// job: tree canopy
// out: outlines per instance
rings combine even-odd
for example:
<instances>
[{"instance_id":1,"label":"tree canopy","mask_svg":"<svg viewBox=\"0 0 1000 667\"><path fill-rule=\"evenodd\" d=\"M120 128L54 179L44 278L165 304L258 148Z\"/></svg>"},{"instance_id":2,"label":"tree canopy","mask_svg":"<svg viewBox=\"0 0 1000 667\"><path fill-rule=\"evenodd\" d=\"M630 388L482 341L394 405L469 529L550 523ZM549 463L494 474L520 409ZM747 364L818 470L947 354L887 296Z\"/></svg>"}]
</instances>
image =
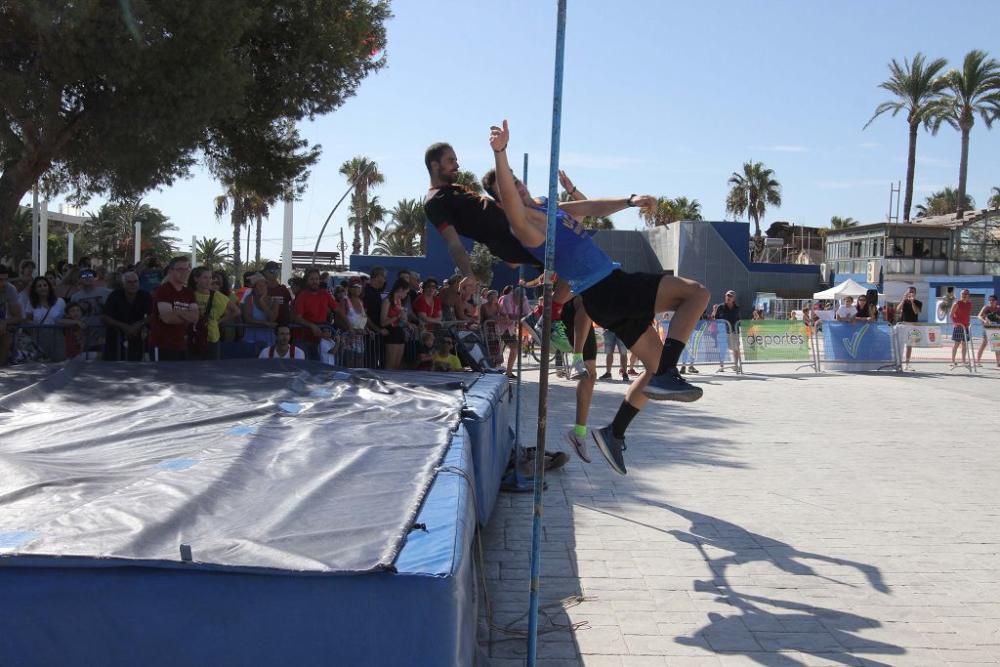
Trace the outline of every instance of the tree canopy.
<instances>
[{"instance_id":1,"label":"tree canopy","mask_svg":"<svg viewBox=\"0 0 1000 667\"><path fill-rule=\"evenodd\" d=\"M281 130L287 123L333 111L355 92L363 79L385 65L385 55L373 55L383 49L390 10L386 0L327 0L321 3L290 0L230 0L224 3L199 0L92 2L49 0L45 2L0 2L0 170L0 256L7 242L5 234L25 193L41 178L48 193L69 192L79 199L100 192L113 198L136 195L187 175L199 149L244 187L269 199L268 187L282 192L291 186L315 156L294 133Z\"/></svg>"}]
</instances>

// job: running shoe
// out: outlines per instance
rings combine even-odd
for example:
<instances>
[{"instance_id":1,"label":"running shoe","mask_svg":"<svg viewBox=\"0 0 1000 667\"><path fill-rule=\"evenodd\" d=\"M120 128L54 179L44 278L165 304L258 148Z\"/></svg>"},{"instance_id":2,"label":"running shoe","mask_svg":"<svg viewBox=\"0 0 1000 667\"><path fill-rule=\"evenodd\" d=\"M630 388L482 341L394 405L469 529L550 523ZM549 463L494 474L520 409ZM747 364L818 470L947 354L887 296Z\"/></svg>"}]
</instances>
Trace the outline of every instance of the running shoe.
<instances>
[{"instance_id":1,"label":"running shoe","mask_svg":"<svg viewBox=\"0 0 1000 667\"><path fill-rule=\"evenodd\" d=\"M693 374L698 374L700 373L695 366L691 365L688 368L688 373Z\"/></svg>"},{"instance_id":2,"label":"running shoe","mask_svg":"<svg viewBox=\"0 0 1000 667\"><path fill-rule=\"evenodd\" d=\"M573 380L579 380L588 377L589 373L587 369L584 361L581 359L573 362L568 379Z\"/></svg>"},{"instance_id":3,"label":"running shoe","mask_svg":"<svg viewBox=\"0 0 1000 667\"><path fill-rule=\"evenodd\" d=\"M580 459L587 463L591 463L591 459L589 455L586 440L577 435L574 428L570 428L566 435L567 439Z\"/></svg>"},{"instance_id":4,"label":"running shoe","mask_svg":"<svg viewBox=\"0 0 1000 667\"><path fill-rule=\"evenodd\" d=\"M551 333L551 343L554 349L560 352L569 353L573 353L573 347L570 343L567 335L565 326L562 321L557 321L552 324Z\"/></svg>"},{"instance_id":5,"label":"running shoe","mask_svg":"<svg viewBox=\"0 0 1000 667\"><path fill-rule=\"evenodd\" d=\"M642 392L649 398L655 400L670 400L684 402L690 402L700 399L703 393L702 389L691 384L684 379L675 368L665 374L653 376Z\"/></svg>"},{"instance_id":6,"label":"running shoe","mask_svg":"<svg viewBox=\"0 0 1000 667\"><path fill-rule=\"evenodd\" d=\"M613 376L610 372L606 372L606 373L602 375L597 379L602 380L611 380Z\"/></svg>"},{"instance_id":7,"label":"running shoe","mask_svg":"<svg viewBox=\"0 0 1000 667\"><path fill-rule=\"evenodd\" d=\"M628 374L632 376L637 376L641 375L641 373L635 369L633 368L629 368L628 370Z\"/></svg>"},{"instance_id":8,"label":"running shoe","mask_svg":"<svg viewBox=\"0 0 1000 667\"><path fill-rule=\"evenodd\" d=\"M551 452L546 451L544 455L545 459L544 464L545 471L551 471L562 467L570 460L565 452L557 451ZM533 447L524 449L525 457L525 461L533 463L536 455L537 449Z\"/></svg>"},{"instance_id":9,"label":"running shoe","mask_svg":"<svg viewBox=\"0 0 1000 667\"><path fill-rule=\"evenodd\" d=\"M624 439L615 437L610 425L600 429L592 431L592 435L599 449L611 467L618 473L625 476L627 472L623 456L623 452L627 449Z\"/></svg>"},{"instance_id":10,"label":"running shoe","mask_svg":"<svg viewBox=\"0 0 1000 667\"><path fill-rule=\"evenodd\" d=\"M678 372L682 375L684 375L685 374L687 369L686 368L685 366L681 366L678 368Z\"/></svg>"},{"instance_id":11,"label":"running shoe","mask_svg":"<svg viewBox=\"0 0 1000 667\"><path fill-rule=\"evenodd\" d=\"M631 379L624 370L623 372L622 370L621 376L621 380L626 383L631 383Z\"/></svg>"}]
</instances>

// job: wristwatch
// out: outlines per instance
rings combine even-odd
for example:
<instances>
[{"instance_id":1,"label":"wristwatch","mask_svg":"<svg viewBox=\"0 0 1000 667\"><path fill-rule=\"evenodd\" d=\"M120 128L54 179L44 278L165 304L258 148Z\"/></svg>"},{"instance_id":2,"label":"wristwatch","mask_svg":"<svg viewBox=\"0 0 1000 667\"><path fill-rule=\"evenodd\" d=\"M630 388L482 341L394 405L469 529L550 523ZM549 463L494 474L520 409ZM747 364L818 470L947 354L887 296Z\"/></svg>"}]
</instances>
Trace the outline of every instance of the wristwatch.
<instances>
[{"instance_id":1,"label":"wristwatch","mask_svg":"<svg viewBox=\"0 0 1000 667\"><path fill-rule=\"evenodd\" d=\"M627 201L627 205L630 207L635 207L636 205L633 201L634 199L637 195L633 193L629 197Z\"/></svg>"}]
</instances>

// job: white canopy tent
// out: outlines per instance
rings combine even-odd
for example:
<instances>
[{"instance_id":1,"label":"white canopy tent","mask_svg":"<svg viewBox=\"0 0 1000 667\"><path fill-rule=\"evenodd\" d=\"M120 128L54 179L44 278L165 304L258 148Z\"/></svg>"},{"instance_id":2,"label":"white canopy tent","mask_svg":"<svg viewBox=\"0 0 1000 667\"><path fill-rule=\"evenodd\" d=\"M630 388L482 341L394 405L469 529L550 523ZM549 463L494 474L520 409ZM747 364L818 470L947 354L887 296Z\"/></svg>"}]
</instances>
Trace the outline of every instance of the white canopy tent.
<instances>
[{"instance_id":1,"label":"white canopy tent","mask_svg":"<svg viewBox=\"0 0 1000 667\"><path fill-rule=\"evenodd\" d=\"M846 296L856 297L867 294L868 289L855 281L851 279L847 279L846 281L826 290L812 294L814 299L829 300L838 300Z\"/></svg>"}]
</instances>

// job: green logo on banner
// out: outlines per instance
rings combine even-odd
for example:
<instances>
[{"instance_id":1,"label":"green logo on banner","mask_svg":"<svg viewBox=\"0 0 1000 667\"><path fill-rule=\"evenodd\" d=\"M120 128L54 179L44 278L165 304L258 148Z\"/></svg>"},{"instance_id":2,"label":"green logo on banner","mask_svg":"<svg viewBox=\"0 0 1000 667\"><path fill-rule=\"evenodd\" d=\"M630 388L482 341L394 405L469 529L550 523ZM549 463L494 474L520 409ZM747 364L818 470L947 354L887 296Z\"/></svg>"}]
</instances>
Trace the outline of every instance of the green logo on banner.
<instances>
[{"instance_id":1,"label":"green logo on banner","mask_svg":"<svg viewBox=\"0 0 1000 667\"><path fill-rule=\"evenodd\" d=\"M807 362L811 360L811 355L809 341L811 333L802 322L796 321L745 320L740 323L740 333L745 360L750 361L800 361Z\"/></svg>"}]
</instances>

